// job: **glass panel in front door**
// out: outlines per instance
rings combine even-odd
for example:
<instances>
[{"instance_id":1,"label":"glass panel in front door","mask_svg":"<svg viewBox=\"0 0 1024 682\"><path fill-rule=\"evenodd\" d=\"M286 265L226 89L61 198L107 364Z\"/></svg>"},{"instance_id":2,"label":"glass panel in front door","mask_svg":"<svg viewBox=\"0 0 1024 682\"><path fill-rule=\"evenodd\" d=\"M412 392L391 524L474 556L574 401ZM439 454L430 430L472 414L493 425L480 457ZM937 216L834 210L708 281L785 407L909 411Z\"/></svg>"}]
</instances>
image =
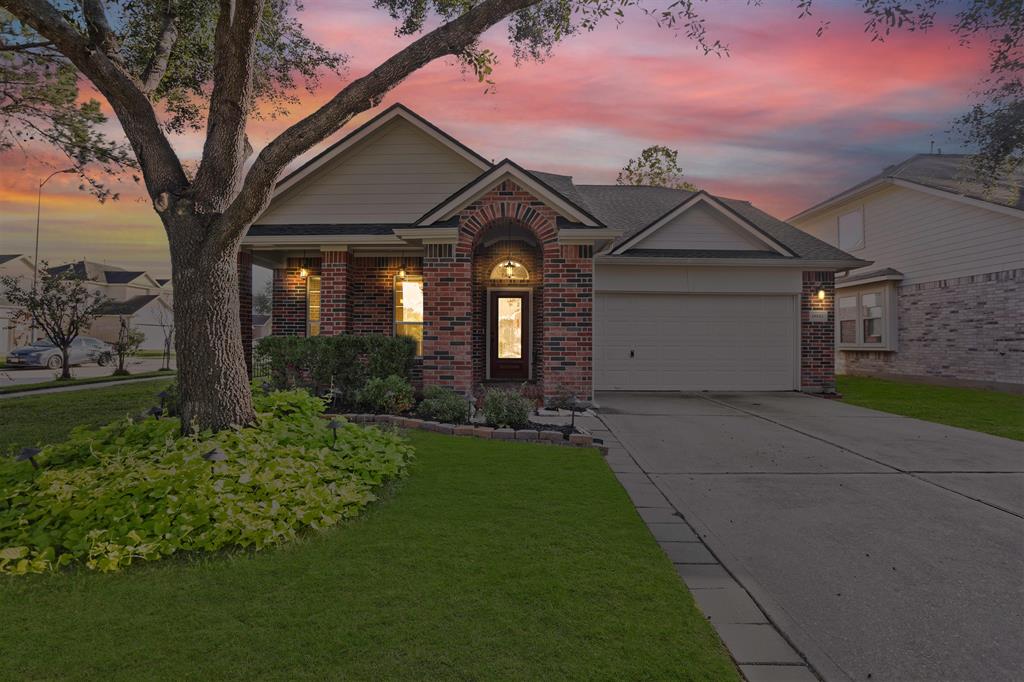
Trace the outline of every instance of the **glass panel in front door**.
<instances>
[{"instance_id":1,"label":"glass panel in front door","mask_svg":"<svg viewBox=\"0 0 1024 682\"><path fill-rule=\"evenodd\" d=\"M505 297L499 296L497 300L498 330L498 359L520 359L523 355L523 342L522 297Z\"/></svg>"}]
</instances>

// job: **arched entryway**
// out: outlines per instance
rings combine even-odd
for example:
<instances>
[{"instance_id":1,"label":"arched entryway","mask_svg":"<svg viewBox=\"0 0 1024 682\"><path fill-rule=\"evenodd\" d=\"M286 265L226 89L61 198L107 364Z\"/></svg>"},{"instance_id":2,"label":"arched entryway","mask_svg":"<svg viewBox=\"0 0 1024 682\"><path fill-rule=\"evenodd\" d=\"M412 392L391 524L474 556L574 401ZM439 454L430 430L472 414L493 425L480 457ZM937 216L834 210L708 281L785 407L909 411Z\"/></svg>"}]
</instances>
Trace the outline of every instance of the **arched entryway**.
<instances>
[{"instance_id":1,"label":"arched entryway","mask_svg":"<svg viewBox=\"0 0 1024 682\"><path fill-rule=\"evenodd\" d=\"M472 287L473 309L473 377L475 385L506 382L522 382L537 383L541 377L543 365L543 255L540 242L532 231L514 219L504 218L490 222L479 234L472 254L473 270Z\"/></svg>"}]
</instances>

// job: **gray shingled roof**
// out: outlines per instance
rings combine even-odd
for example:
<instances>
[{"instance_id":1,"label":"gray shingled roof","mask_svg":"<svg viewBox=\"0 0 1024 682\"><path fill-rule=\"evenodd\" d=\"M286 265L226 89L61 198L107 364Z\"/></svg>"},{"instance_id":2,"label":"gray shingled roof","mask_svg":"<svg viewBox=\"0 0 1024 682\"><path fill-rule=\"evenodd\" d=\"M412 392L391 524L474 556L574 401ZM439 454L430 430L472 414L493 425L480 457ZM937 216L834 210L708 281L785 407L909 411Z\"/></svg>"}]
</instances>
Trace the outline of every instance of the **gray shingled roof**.
<instances>
[{"instance_id":1,"label":"gray shingled roof","mask_svg":"<svg viewBox=\"0 0 1024 682\"><path fill-rule=\"evenodd\" d=\"M108 270L104 272L105 279L107 283L116 284L129 283L144 274L144 271L134 271Z\"/></svg>"},{"instance_id":2,"label":"gray shingled roof","mask_svg":"<svg viewBox=\"0 0 1024 682\"><path fill-rule=\"evenodd\" d=\"M886 168L882 172L811 207L800 212L798 216L811 213L842 197L853 194L882 180L900 180L987 202L1024 210L1024 168L1020 168L1000 180L995 187L986 189L972 171L970 155L954 154L919 154Z\"/></svg>"},{"instance_id":3,"label":"gray shingled roof","mask_svg":"<svg viewBox=\"0 0 1024 682\"><path fill-rule=\"evenodd\" d=\"M109 301L102 307L101 315L131 315L139 311L159 296L155 295L141 295L122 301Z\"/></svg>"},{"instance_id":4,"label":"gray shingled roof","mask_svg":"<svg viewBox=\"0 0 1024 682\"><path fill-rule=\"evenodd\" d=\"M21 257L21 254L7 254L5 255L0 255L0 265L1 265L17 258Z\"/></svg>"},{"instance_id":5,"label":"gray shingled roof","mask_svg":"<svg viewBox=\"0 0 1024 682\"><path fill-rule=\"evenodd\" d=\"M836 278L836 284L842 284L870 279L879 277L901 278L905 275L901 272L892 268L884 268L865 272L861 272L843 277Z\"/></svg>"},{"instance_id":6,"label":"gray shingled roof","mask_svg":"<svg viewBox=\"0 0 1024 682\"><path fill-rule=\"evenodd\" d=\"M249 228L248 236L308 235L313 236L344 235L389 235L396 229L411 227L406 224L283 224L281 225L255 225Z\"/></svg>"}]
</instances>

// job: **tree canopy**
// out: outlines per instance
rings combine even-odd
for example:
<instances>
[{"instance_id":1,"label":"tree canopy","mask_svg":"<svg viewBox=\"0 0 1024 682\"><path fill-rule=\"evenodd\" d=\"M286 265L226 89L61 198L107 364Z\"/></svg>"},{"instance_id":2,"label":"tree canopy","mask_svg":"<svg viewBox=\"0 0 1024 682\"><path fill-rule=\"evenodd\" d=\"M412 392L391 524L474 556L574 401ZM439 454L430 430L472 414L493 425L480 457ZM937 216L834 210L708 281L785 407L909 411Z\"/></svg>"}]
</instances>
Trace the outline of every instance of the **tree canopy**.
<instances>
[{"instance_id":1,"label":"tree canopy","mask_svg":"<svg viewBox=\"0 0 1024 682\"><path fill-rule=\"evenodd\" d=\"M683 179L683 171L678 162L678 151L662 145L656 145L645 148L638 157L629 160L617 177L617 185L640 185L662 187L692 191L697 191L698 187Z\"/></svg>"}]
</instances>

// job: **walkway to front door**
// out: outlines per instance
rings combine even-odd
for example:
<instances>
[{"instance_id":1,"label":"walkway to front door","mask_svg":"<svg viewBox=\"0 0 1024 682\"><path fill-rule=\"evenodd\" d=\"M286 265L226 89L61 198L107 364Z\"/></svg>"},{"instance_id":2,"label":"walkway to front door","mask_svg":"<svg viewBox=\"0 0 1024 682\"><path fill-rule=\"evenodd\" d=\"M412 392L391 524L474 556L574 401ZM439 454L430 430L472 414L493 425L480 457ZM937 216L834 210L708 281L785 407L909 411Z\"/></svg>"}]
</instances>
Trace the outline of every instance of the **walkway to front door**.
<instances>
[{"instance_id":1,"label":"walkway to front door","mask_svg":"<svg viewBox=\"0 0 1024 682\"><path fill-rule=\"evenodd\" d=\"M865 409L797 393L729 394L602 393L596 397L611 441L608 460L702 607L751 680L802 679L796 667L787 669L788 677L759 664L803 664L786 640L770 637L772 623L825 680L1012 680L1023 670L1024 588L1024 443ZM686 528L669 527L678 513L686 520Z\"/></svg>"}]
</instances>

